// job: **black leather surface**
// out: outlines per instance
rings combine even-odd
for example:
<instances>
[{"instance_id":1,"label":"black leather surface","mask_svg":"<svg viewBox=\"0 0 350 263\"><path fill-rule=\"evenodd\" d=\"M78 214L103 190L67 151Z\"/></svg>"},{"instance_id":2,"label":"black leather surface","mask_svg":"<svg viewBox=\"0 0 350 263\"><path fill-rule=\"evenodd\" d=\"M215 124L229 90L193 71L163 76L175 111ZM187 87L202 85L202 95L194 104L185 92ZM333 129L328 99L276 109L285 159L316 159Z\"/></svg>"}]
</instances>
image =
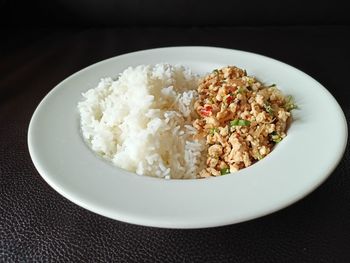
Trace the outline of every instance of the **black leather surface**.
<instances>
[{"instance_id":1,"label":"black leather surface","mask_svg":"<svg viewBox=\"0 0 350 263\"><path fill-rule=\"evenodd\" d=\"M27 148L27 128L32 114L40 100L59 82L78 70L100 60L131 51L156 47L182 45L209 45L240 49L260 53L286 62L306 72L318 80L336 97L346 114L349 124L350 110L348 91L350 28L345 26L324 26L320 27L277 27L157 28L60 29L30 29L2 30L4 39L0 44L0 216L0 262L264 262L268 263L293 262L350 262L350 159L348 146L342 161L327 181L311 194L294 205L268 216L247 222L218 228L194 230L175 230L151 228L127 224L102 217L79 207L59 195L42 179L33 166Z\"/></svg>"}]
</instances>

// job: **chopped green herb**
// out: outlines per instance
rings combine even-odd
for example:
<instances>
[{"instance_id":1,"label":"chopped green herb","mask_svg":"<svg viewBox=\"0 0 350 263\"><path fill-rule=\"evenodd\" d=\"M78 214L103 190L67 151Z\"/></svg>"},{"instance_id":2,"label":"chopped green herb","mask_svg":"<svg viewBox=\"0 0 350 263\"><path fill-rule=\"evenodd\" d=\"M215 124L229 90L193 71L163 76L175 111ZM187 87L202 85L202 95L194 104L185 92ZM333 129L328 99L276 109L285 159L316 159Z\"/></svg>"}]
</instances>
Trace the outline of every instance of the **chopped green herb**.
<instances>
[{"instance_id":1,"label":"chopped green herb","mask_svg":"<svg viewBox=\"0 0 350 263\"><path fill-rule=\"evenodd\" d=\"M267 87L275 87L276 85L277 84L272 84Z\"/></svg>"},{"instance_id":2,"label":"chopped green herb","mask_svg":"<svg viewBox=\"0 0 350 263\"><path fill-rule=\"evenodd\" d=\"M272 139L275 143L279 143L282 139L283 138L277 135L275 136L273 136Z\"/></svg>"},{"instance_id":3,"label":"chopped green herb","mask_svg":"<svg viewBox=\"0 0 350 263\"><path fill-rule=\"evenodd\" d=\"M230 173L230 169L228 168L224 168L220 170L221 174L221 175L225 175Z\"/></svg>"},{"instance_id":4,"label":"chopped green herb","mask_svg":"<svg viewBox=\"0 0 350 263\"><path fill-rule=\"evenodd\" d=\"M222 111L226 109L228 106L227 102L225 101L224 100L221 104L221 109Z\"/></svg>"},{"instance_id":5,"label":"chopped green herb","mask_svg":"<svg viewBox=\"0 0 350 263\"><path fill-rule=\"evenodd\" d=\"M230 120L230 124L231 128L233 126L238 126L238 121L240 120L236 119L231 121Z\"/></svg>"},{"instance_id":6,"label":"chopped green herb","mask_svg":"<svg viewBox=\"0 0 350 263\"><path fill-rule=\"evenodd\" d=\"M270 135L272 141L276 143L278 143L283 139L278 133L274 131L274 133L273 131Z\"/></svg>"},{"instance_id":7,"label":"chopped green herb","mask_svg":"<svg viewBox=\"0 0 350 263\"><path fill-rule=\"evenodd\" d=\"M284 106L284 108L288 111L290 111L298 108L298 107L294 102L294 100L292 96L290 95L286 97L286 102Z\"/></svg>"},{"instance_id":8,"label":"chopped green herb","mask_svg":"<svg viewBox=\"0 0 350 263\"><path fill-rule=\"evenodd\" d=\"M230 122L230 127L237 126L249 126L251 122L247 120L239 119L235 119L231 121Z\"/></svg>"},{"instance_id":9,"label":"chopped green herb","mask_svg":"<svg viewBox=\"0 0 350 263\"><path fill-rule=\"evenodd\" d=\"M244 92L246 90L242 87L239 87L236 92L240 94Z\"/></svg>"},{"instance_id":10,"label":"chopped green herb","mask_svg":"<svg viewBox=\"0 0 350 263\"><path fill-rule=\"evenodd\" d=\"M248 81L249 85L253 85L255 81L253 78L250 78Z\"/></svg>"},{"instance_id":11,"label":"chopped green herb","mask_svg":"<svg viewBox=\"0 0 350 263\"><path fill-rule=\"evenodd\" d=\"M214 135L215 132L219 132L218 128L211 128L209 133L210 135Z\"/></svg>"},{"instance_id":12,"label":"chopped green herb","mask_svg":"<svg viewBox=\"0 0 350 263\"><path fill-rule=\"evenodd\" d=\"M209 103L210 102L211 104L215 104L215 102L213 98L211 97L207 99Z\"/></svg>"},{"instance_id":13,"label":"chopped green herb","mask_svg":"<svg viewBox=\"0 0 350 263\"><path fill-rule=\"evenodd\" d=\"M213 72L213 73L218 74L219 74L219 70L218 69L214 69Z\"/></svg>"},{"instance_id":14,"label":"chopped green herb","mask_svg":"<svg viewBox=\"0 0 350 263\"><path fill-rule=\"evenodd\" d=\"M259 160L263 159L263 157L258 151L257 154L256 159Z\"/></svg>"},{"instance_id":15,"label":"chopped green herb","mask_svg":"<svg viewBox=\"0 0 350 263\"><path fill-rule=\"evenodd\" d=\"M270 114L273 115L274 113L274 111L270 103L269 102L265 102L264 105L265 110Z\"/></svg>"}]
</instances>

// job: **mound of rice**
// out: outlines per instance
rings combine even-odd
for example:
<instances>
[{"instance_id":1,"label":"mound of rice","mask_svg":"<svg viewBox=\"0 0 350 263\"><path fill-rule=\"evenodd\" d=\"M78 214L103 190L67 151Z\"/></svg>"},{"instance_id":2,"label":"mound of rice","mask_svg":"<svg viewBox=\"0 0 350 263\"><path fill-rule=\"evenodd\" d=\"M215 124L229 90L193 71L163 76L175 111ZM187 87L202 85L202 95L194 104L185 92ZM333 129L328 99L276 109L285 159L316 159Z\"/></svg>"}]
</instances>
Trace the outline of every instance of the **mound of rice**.
<instances>
[{"instance_id":1,"label":"mound of rice","mask_svg":"<svg viewBox=\"0 0 350 263\"><path fill-rule=\"evenodd\" d=\"M145 175L166 178L184 179L195 178L199 172L205 165L205 154L201 154L207 149L204 140L196 140L192 137L198 132L191 124L196 117L193 108L198 95L196 90L199 79L188 69L182 66L173 66L166 64L158 64L153 66L149 65L142 65L134 68L130 67L123 72L115 82L112 78L103 78L96 88L89 90L83 94L84 100L78 104L81 120L81 125L83 136L94 151L119 167L141 175Z\"/></svg>"}]
</instances>

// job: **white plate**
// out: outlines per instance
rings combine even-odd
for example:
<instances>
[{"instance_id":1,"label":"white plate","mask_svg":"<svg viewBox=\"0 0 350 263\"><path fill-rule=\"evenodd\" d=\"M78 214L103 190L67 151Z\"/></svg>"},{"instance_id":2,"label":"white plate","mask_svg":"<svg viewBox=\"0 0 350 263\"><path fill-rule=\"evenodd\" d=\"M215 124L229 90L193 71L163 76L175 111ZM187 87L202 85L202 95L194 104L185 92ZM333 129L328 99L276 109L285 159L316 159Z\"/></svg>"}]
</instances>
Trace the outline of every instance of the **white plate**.
<instances>
[{"instance_id":1,"label":"white plate","mask_svg":"<svg viewBox=\"0 0 350 263\"><path fill-rule=\"evenodd\" d=\"M285 207L300 199L320 185L336 167L344 152L347 139L347 125L343 112L334 98L322 85L306 74L286 64L267 57L242 51L208 47L170 47L136 52L108 59L81 70L60 83L40 103L33 116L29 127L28 140L30 154L35 166L43 178L58 192L73 202L87 209L110 218L141 225L172 228L195 228L210 227L235 223L263 216ZM235 174L203 180L166 180L136 175L117 168L95 156L85 144L80 133L77 103L82 99L81 93L96 86L101 77L116 76L127 67L142 64L154 64L159 62L178 63L192 68L195 73L203 74L227 65L235 65L245 69L264 83L276 83L284 93L293 95L300 109L293 111L294 119L287 136L270 155L250 167L242 170Z\"/></svg>"}]
</instances>

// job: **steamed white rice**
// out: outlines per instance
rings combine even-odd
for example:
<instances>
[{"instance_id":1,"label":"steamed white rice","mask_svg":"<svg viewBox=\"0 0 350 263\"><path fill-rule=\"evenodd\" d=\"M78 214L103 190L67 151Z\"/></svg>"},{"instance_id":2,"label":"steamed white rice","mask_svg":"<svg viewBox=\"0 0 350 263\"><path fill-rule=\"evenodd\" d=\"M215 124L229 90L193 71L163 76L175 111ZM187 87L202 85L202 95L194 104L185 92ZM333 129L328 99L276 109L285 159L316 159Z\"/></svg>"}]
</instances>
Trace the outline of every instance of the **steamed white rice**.
<instances>
[{"instance_id":1,"label":"steamed white rice","mask_svg":"<svg viewBox=\"0 0 350 263\"><path fill-rule=\"evenodd\" d=\"M194 140L193 136L197 131L191 124L195 118L193 108L198 95L196 90L199 79L189 69L182 66L174 66L166 64L159 64L152 66L148 64L126 69L115 82L112 78L103 78L96 88L89 90L83 94L84 100L78 104L81 120L81 126L83 135L93 150L116 165L122 168L138 174L166 178L194 178L204 166L205 151L205 142L201 140Z\"/></svg>"}]
</instances>

